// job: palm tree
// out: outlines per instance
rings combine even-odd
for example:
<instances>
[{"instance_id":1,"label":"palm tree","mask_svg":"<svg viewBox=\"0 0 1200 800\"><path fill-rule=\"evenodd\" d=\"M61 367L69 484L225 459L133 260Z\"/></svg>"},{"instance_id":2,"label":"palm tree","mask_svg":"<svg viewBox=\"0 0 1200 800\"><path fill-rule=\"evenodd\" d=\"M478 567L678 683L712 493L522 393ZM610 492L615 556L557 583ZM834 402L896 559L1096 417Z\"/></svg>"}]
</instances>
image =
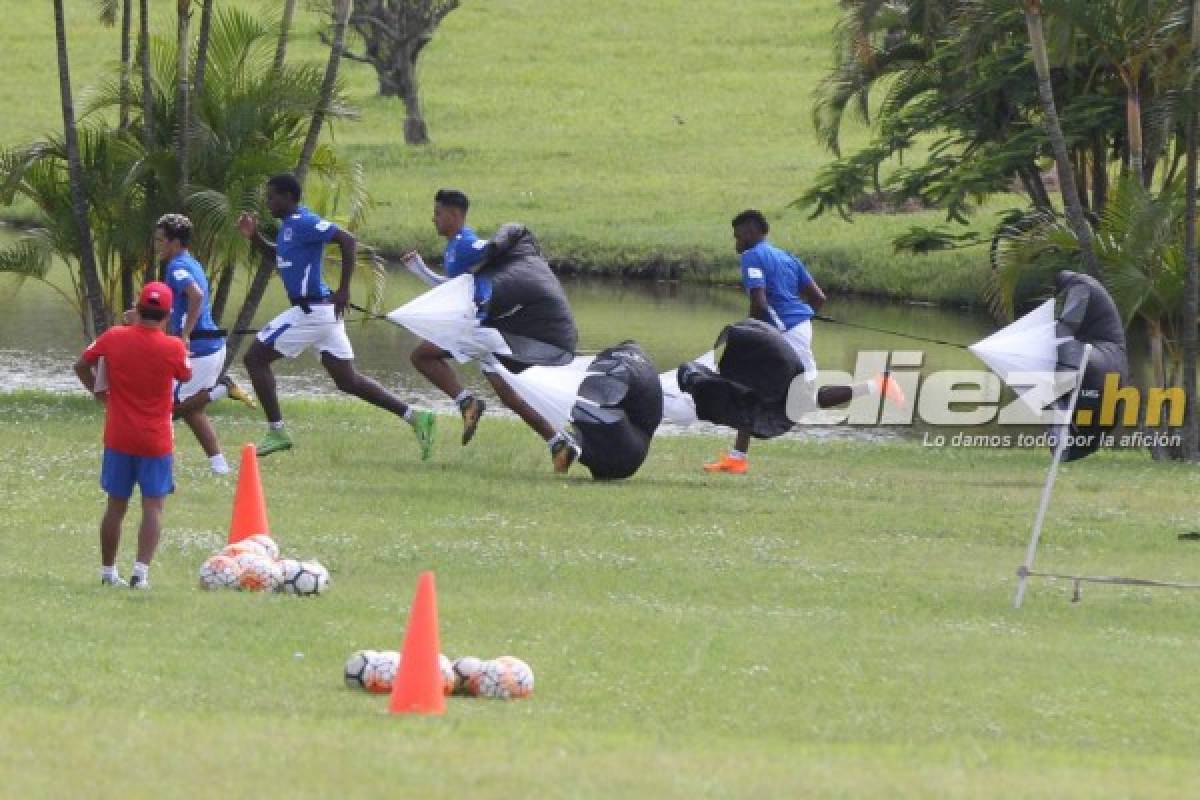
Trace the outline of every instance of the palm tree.
<instances>
[{"instance_id":1,"label":"palm tree","mask_svg":"<svg viewBox=\"0 0 1200 800\"><path fill-rule=\"evenodd\" d=\"M177 155L179 194L181 201L186 195L190 175L189 168L189 141L191 133L191 115L189 110L190 96L189 83L190 61L190 39L189 32L191 12L191 0L177 0L177 34L176 55L177 59L176 76L178 83L176 104L178 113L177 124L178 128Z\"/></svg>"},{"instance_id":2,"label":"palm tree","mask_svg":"<svg viewBox=\"0 0 1200 800\"><path fill-rule=\"evenodd\" d=\"M1191 461L1200 460L1200 428L1198 424L1197 406L1198 308L1197 217L1198 154L1198 128L1200 124L1200 82L1195 75L1200 69L1200 0L1192 0L1190 55L1194 75L1189 82L1189 102L1185 104L1187 109L1186 136L1187 163L1186 176L1185 251L1186 270L1181 319L1182 335L1183 385L1186 399L1182 454L1184 459Z\"/></svg>"},{"instance_id":3,"label":"palm tree","mask_svg":"<svg viewBox=\"0 0 1200 800\"><path fill-rule=\"evenodd\" d=\"M282 68L286 58L286 54L295 7L295 0L284 0L284 3L276 49L272 68L278 72Z\"/></svg>"},{"instance_id":4,"label":"palm tree","mask_svg":"<svg viewBox=\"0 0 1200 800\"><path fill-rule=\"evenodd\" d=\"M62 0L54 0L54 8L60 95L64 129L66 157L68 165L71 205L79 243L80 257L80 269L91 319L90 333L100 334L109 327L109 317L98 275L92 245L92 236L87 205L85 184L86 178L80 159L79 146L71 87L64 13Z\"/></svg>"},{"instance_id":5,"label":"palm tree","mask_svg":"<svg viewBox=\"0 0 1200 800\"><path fill-rule=\"evenodd\" d=\"M1094 248L1091 228L1084 214L1066 142L1056 109L1041 12L1041 0L1024 0L1025 16L1043 111L1046 130L1050 140L1055 159L1065 213L1072 231L1077 238L1085 270L1090 275L1099 276L1099 267Z\"/></svg>"}]
</instances>

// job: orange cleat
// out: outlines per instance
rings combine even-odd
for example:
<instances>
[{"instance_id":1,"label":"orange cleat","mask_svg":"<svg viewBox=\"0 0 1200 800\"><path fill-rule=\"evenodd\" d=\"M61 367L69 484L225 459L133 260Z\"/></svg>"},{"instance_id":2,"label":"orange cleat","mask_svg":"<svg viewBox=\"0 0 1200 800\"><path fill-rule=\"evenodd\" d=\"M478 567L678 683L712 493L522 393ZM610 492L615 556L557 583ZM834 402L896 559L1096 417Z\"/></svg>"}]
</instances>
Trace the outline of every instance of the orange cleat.
<instances>
[{"instance_id":1,"label":"orange cleat","mask_svg":"<svg viewBox=\"0 0 1200 800\"><path fill-rule=\"evenodd\" d=\"M748 470L748 459L744 458L733 458L727 454L722 456L716 461L704 464L703 469L707 472L712 473L721 472L735 474L745 474Z\"/></svg>"},{"instance_id":2,"label":"orange cleat","mask_svg":"<svg viewBox=\"0 0 1200 800\"><path fill-rule=\"evenodd\" d=\"M892 403L899 408L905 408L907 401L903 390L898 383L885 372L875 377L874 381L882 394Z\"/></svg>"}]
</instances>

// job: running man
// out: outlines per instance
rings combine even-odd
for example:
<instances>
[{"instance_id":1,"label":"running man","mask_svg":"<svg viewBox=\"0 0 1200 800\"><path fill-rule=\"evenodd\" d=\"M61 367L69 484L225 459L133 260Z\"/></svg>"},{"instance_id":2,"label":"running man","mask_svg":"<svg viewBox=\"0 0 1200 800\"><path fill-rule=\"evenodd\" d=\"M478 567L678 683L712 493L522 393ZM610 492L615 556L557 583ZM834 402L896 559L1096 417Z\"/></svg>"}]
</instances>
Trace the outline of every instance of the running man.
<instances>
[{"instance_id":1,"label":"running man","mask_svg":"<svg viewBox=\"0 0 1200 800\"><path fill-rule=\"evenodd\" d=\"M428 268L416 251L407 252L402 259L407 268L432 287L471 271L482 258L486 241L478 238L474 230L465 224L470 201L463 192L451 189L441 189L435 195L433 221L437 234L447 240L443 255L444 277ZM455 401L463 418L462 445L468 444L475 434L480 419L486 409L486 403L470 390L463 387L455 372L448 362L452 355L431 342L423 341L412 351L410 358L414 367L434 385Z\"/></svg>"},{"instance_id":2,"label":"running man","mask_svg":"<svg viewBox=\"0 0 1200 800\"><path fill-rule=\"evenodd\" d=\"M180 337L188 351L192 366L192 379L176 385L174 417L183 419L193 432L208 458L211 471L218 475L229 474L230 468L223 454L214 428L204 409L208 404L227 396L256 409L256 404L228 375L221 377L226 355L224 331L219 330L212 319L209 286L203 267L188 251L192 233L192 223L188 217L178 214L166 214L157 221L154 232L156 254L163 267L164 283L170 287L174 297L168 330L173 335Z\"/></svg>"},{"instance_id":3,"label":"running man","mask_svg":"<svg viewBox=\"0 0 1200 800\"><path fill-rule=\"evenodd\" d=\"M270 364L283 357L294 358L312 346L320 352L320 360L338 389L401 417L412 427L420 447L421 460L428 460L433 450L435 415L429 411L415 411L373 379L356 372L352 347L345 331L343 314L350 301L350 285L355 263L357 240L349 233L300 204L301 186L291 173L270 177L266 187L266 203L272 216L281 221L274 245L258 234L258 219L253 213L242 213L237 227L259 252L273 258L292 305L262 329L243 359L268 422L268 433L256 450L263 456L293 447L285 428L277 396L275 379ZM325 246L334 241L341 251L341 286L332 292L321 277Z\"/></svg>"},{"instance_id":4,"label":"running man","mask_svg":"<svg viewBox=\"0 0 1200 800\"><path fill-rule=\"evenodd\" d=\"M740 255L742 284L750 299L749 315L778 329L795 352L803 368L804 381L811 396L808 405L823 408L840 406L863 394L878 394L882 391L894 404L903 405L905 401L901 388L885 374L864 383L851 386L829 386L816 390L817 366L811 350L812 334L811 319L826 301L826 297L800 260L792 254L773 245L767 239L769 225L764 215L756 210L744 210L732 220L735 249ZM704 465L704 471L743 474L748 470L748 451L752 431L742 428L737 433L734 447L717 460Z\"/></svg>"},{"instance_id":5,"label":"running man","mask_svg":"<svg viewBox=\"0 0 1200 800\"><path fill-rule=\"evenodd\" d=\"M188 381L193 373L182 340L164 334L173 299L171 289L161 282L150 282L142 288L131 324L111 327L85 349L73 368L82 384L106 405L103 454L100 484L109 497L100 528L102 585L149 589L148 571L159 541L166 495L174 491L172 410L174 383ZM128 583L121 579L115 563L121 537L122 525L135 484L141 489L142 513L132 577ZM103 357L107 387L97 388L94 369Z\"/></svg>"}]
</instances>

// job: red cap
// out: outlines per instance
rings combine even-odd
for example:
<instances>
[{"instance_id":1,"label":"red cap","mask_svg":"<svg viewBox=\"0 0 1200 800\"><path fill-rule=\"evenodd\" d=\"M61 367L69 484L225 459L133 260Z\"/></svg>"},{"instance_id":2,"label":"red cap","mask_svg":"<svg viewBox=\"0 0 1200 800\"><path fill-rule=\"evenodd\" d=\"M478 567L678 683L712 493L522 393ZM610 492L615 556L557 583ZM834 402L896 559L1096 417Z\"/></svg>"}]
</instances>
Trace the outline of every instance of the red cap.
<instances>
[{"instance_id":1,"label":"red cap","mask_svg":"<svg viewBox=\"0 0 1200 800\"><path fill-rule=\"evenodd\" d=\"M169 310L173 302L173 293L169 286L161 282L154 281L144 285L139 296L138 306L152 309Z\"/></svg>"}]
</instances>

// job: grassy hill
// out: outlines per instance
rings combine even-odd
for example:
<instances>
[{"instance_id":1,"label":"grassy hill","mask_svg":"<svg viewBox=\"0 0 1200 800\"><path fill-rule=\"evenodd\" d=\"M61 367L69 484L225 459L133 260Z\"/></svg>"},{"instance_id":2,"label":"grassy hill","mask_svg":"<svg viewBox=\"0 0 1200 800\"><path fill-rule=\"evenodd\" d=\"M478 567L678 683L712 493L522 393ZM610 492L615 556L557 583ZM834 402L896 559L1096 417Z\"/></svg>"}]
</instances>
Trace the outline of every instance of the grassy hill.
<instances>
[{"instance_id":1,"label":"grassy hill","mask_svg":"<svg viewBox=\"0 0 1200 800\"><path fill-rule=\"evenodd\" d=\"M861 216L852 225L830 216L811 222L801 212L787 207L831 156L816 144L810 121L811 92L831 62L830 31L838 14L835 0L752 0L735 4L718 0L470 0L446 18L422 62L424 105L434 144L416 149L403 145L401 102L377 97L373 69L347 61L342 71L363 119L337 127L333 138L344 153L364 162L376 206L364 234L391 251L437 246L429 221L432 192L442 186L457 186L472 195L474 225L486 231L505 221L520 220L534 227L554 257L582 268L610 269L659 262L681 266L684 275L706 279L736 276L728 220L742 207L761 207L775 224L774 239L805 257L827 288L945 301L977 301L986 267L982 250L920 259L891 254L891 237L915 221L934 225L942 215ZM0 35L0 94L13 110L0 123L0 144L11 145L60 127L52 13L44 4L22 3L6 8L7 23ZM74 84L82 90L117 62L118 32L97 25L93 0L67 0ZM318 18L306 10L299 20L293 58L322 61L326 53L316 37ZM174 30L164 8L156 31ZM847 138L851 145L866 136L860 128ZM262 3L265 14L279 4Z\"/></svg>"}]
</instances>

